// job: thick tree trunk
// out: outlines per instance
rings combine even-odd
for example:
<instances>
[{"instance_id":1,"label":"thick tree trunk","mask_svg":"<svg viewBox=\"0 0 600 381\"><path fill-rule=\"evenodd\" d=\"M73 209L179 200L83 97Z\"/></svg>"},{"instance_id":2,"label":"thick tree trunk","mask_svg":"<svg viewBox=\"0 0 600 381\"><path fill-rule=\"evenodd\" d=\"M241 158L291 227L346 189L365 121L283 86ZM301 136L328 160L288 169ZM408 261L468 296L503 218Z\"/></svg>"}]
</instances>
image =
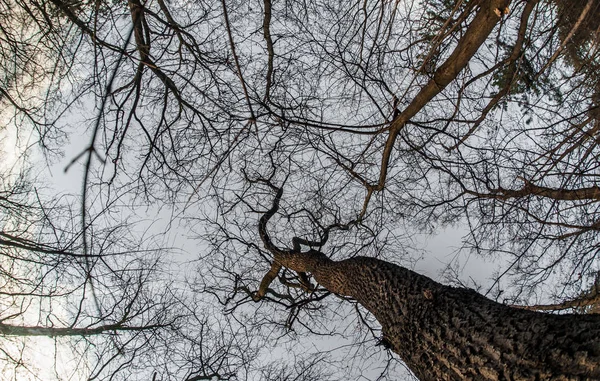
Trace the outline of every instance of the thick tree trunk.
<instances>
[{"instance_id":1,"label":"thick tree trunk","mask_svg":"<svg viewBox=\"0 0 600 381\"><path fill-rule=\"evenodd\" d=\"M373 258L359 257L337 262L316 251L311 252L279 255L278 263L295 271L311 272L317 281L331 292L353 297L376 317L383 329L384 336L392 348L421 380L545 380L549 379L568 380L600 379L600 315L553 315L513 308L492 301L471 290L448 287L407 269Z\"/></svg>"},{"instance_id":2,"label":"thick tree trunk","mask_svg":"<svg viewBox=\"0 0 600 381\"><path fill-rule=\"evenodd\" d=\"M317 250L301 251L298 244L292 249L280 249L272 243L266 228L267 222L277 211L283 189L279 189L273 207L260 219L259 230L262 241L274 257L273 267L265 277L257 294L258 299L263 296L268 285L282 266L301 273L310 272L319 283L333 293L353 297L376 317L382 327L385 340L421 380L600 380L600 315L554 315L514 308L494 302L471 290L444 286L424 276L391 263L368 257L357 257L341 261L333 261Z\"/></svg>"}]
</instances>

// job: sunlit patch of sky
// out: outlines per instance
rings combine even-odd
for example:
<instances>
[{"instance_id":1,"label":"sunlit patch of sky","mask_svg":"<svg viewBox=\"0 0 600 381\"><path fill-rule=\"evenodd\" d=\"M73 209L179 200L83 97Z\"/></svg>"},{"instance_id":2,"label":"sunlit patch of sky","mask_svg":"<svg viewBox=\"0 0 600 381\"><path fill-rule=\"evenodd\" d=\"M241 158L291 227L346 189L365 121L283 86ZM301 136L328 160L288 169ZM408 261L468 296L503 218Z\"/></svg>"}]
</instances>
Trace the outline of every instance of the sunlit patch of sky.
<instances>
[{"instance_id":1,"label":"sunlit patch of sky","mask_svg":"<svg viewBox=\"0 0 600 381\"><path fill-rule=\"evenodd\" d=\"M1 349L0 362L6 361L0 368L2 379L35 380L66 380L86 378L84 370L88 367L83 366L64 339L48 337L9 337L1 337ZM36 180L41 180L38 185L42 185L47 177L48 167L38 148L39 137L25 118L15 116L15 107L3 99L0 111L0 181L7 187L26 169L33 163L31 176ZM23 306L8 306L1 302L3 323L21 326L35 326L40 324L39 312L45 308L32 301L25 307L22 315ZM23 101L24 105L36 107L43 101L43 94L49 84L49 78L42 80L30 78L27 73L22 73L18 81L19 101ZM60 303L53 303L51 308L53 316L68 322L67 312ZM50 186L60 193L72 182L61 179ZM7 284L2 282L3 292L11 293ZM16 366L10 359L20 359L21 366ZM16 313L16 319L6 319L12 312ZM0 257L0 261L4 262L6 258ZM27 277L28 273L21 275Z\"/></svg>"}]
</instances>

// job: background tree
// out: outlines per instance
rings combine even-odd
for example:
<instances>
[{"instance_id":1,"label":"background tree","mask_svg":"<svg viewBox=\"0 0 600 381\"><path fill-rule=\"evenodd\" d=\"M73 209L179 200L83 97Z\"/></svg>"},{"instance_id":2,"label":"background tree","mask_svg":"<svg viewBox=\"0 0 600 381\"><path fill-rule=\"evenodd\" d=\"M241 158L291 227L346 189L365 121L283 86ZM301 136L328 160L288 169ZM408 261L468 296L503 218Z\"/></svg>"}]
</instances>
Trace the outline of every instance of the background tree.
<instances>
[{"instance_id":1,"label":"background tree","mask_svg":"<svg viewBox=\"0 0 600 381\"><path fill-rule=\"evenodd\" d=\"M169 274L172 267L161 259L165 252L157 246L160 235L145 237L138 232L132 215L128 220L114 220L106 210L94 215L85 232L80 229L77 202L65 196L49 199L45 189L34 188L27 173L11 176L9 172L2 177L0 196L1 220L0 247L0 271L2 275L0 322L2 375L7 379L44 379L70 377L77 379L150 378L210 379L214 374L227 379L249 363L256 353L252 351L252 338L238 335L240 327L211 318L209 306L181 288L181 282ZM88 249L82 250L81 234L88 234ZM109 213L118 213L118 207L113 204ZM55 360L57 365L48 368Z\"/></svg>"}]
</instances>

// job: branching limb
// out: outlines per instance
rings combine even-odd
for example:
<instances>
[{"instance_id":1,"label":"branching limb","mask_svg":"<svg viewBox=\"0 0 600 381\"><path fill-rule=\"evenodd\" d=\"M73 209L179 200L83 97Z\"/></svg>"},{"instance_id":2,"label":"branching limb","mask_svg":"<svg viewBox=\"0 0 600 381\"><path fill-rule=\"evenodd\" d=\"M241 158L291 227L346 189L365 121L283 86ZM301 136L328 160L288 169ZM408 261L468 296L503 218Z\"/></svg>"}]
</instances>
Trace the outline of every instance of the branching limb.
<instances>
[{"instance_id":1,"label":"branching limb","mask_svg":"<svg viewBox=\"0 0 600 381\"><path fill-rule=\"evenodd\" d=\"M366 185L367 193L359 219L363 219L373 193L382 191L385 185L392 153L398 136L406 124L416 115L436 96L454 80L458 75L469 63L479 48L486 40L497 24L501 19L498 9L507 9L511 1L503 0L490 0L481 2L479 9L469 26L456 45L453 51L446 60L435 72L432 79L423 87L410 103L394 120L389 127L389 134L384 146L381 161L378 182ZM364 183L365 179L350 172L359 182Z\"/></svg>"},{"instance_id":2,"label":"branching limb","mask_svg":"<svg viewBox=\"0 0 600 381\"><path fill-rule=\"evenodd\" d=\"M274 261L271 266L270 270L266 273L261 282L259 288L252 296L254 301L260 301L264 296L273 280L277 277L282 266Z\"/></svg>"}]
</instances>

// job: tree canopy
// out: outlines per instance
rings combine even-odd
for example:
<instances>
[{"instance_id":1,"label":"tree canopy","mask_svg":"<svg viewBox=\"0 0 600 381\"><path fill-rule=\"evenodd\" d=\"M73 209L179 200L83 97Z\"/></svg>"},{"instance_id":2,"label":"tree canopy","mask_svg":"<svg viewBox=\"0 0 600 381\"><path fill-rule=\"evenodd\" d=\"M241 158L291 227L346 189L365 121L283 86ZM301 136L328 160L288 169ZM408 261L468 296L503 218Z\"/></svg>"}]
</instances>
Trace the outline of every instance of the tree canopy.
<instances>
[{"instance_id":1,"label":"tree canopy","mask_svg":"<svg viewBox=\"0 0 600 381\"><path fill-rule=\"evenodd\" d=\"M365 256L411 268L422 255L412 238L418 234L436 234L448 226L465 228L461 252L493 262L497 272L486 283L465 281L458 262L451 262L442 276L447 284L472 287L497 303L531 309L583 313L598 311L600 203L599 172L600 87L599 66L600 1L529 0L251 1L230 0L166 1L0 0L0 132L4 141L0 186L0 358L9 377L44 377L32 352L41 339L54 343L55 378L190 380L213 379L396 379L403 365L389 350L375 318L354 299L337 295L316 282L312 274L280 266L260 233L259 220L272 209L274 189L285 189L268 228L273 247L312 247L335 261ZM57 193L50 175L57 165L77 181L78 191ZM268 348L285 347L289 355L270 359Z\"/></svg>"}]
</instances>

